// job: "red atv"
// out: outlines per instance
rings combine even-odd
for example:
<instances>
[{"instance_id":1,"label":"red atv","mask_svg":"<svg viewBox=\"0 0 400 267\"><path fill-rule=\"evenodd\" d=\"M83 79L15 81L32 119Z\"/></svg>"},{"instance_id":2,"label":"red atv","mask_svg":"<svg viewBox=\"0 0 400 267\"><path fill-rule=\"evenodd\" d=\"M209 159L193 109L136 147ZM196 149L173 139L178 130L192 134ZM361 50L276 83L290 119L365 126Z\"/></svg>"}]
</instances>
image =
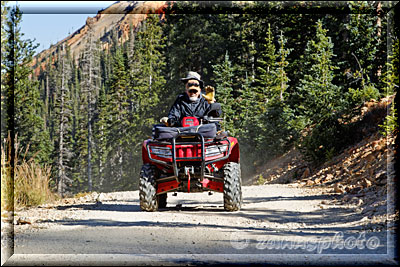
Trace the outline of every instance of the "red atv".
<instances>
[{"instance_id":1,"label":"red atv","mask_svg":"<svg viewBox=\"0 0 400 267\"><path fill-rule=\"evenodd\" d=\"M167 192L186 192L191 193L196 192L213 191L223 193L224 209L228 211L236 211L240 209L242 202L240 158L239 145L237 139L224 134L217 134L215 122L221 119L204 116L200 121L194 117L185 117L182 122L183 127L167 127L163 125L154 125L153 130L153 138L144 141L142 147L142 156L143 164L140 174L139 192L141 209L145 211L156 211L160 208L165 208L167 204Z\"/></svg>"}]
</instances>

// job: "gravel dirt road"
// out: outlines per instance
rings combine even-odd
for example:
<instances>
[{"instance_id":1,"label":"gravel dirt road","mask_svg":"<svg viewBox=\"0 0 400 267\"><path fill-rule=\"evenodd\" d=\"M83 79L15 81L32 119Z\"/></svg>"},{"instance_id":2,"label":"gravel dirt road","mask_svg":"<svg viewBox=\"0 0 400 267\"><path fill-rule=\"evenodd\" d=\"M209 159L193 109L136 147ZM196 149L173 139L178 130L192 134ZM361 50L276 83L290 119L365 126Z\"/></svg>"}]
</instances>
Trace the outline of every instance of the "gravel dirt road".
<instances>
[{"instance_id":1,"label":"gravel dirt road","mask_svg":"<svg viewBox=\"0 0 400 267\"><path fill-rule=\"evenodd\" d=\"M169 193L167 208L156 212L144 212L140 210L138 191L92 194L78 200L56 205L51 205L25 210L17 211L14 217L14 250L13 255L3 264L7 266L20 265L119 265L195 265L203 263L262 263L291 264L313 264L356 263L361 265L372 264L395 264L393 240L394 236L389 225L384 221L373 222L362 214L357 204L338 204L338 195L330 193L322 188L309 188L299 187L295 184L276 185L243 186L244 204L239 212L226 212L223 208L222 194L195 193L191 194L179 193L176 197ZM2 245L6 242L2 236Z\"/></svg>"}]
</instances>

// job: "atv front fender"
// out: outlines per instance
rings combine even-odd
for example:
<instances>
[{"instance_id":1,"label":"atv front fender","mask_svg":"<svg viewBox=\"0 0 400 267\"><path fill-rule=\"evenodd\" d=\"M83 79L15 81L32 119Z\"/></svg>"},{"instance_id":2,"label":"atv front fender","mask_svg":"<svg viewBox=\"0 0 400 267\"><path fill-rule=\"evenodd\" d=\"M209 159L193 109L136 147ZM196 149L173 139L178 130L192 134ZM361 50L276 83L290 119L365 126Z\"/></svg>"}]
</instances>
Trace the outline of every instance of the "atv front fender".
<instances>
[{"instance_id":1,"label":"atv front fender","mask_svg":"<svg viewBox=\"0 0 400 267\"><path fill-rule=\"evenodd\" d=\"M146 146L150 139L146 140L145 140L142 145L142 160L143 164L150 163L151 163L150 159L149 159L147 151Z\"/></svg>"},{"instance_id":2,"label":"atv front fender","mask_svg":"<svg viewBox=\"0 0 400 267\"><path fill-rule=\"evenodd\" d=\"M233 162L240 163L240 155L239 144L236 138L230 137L231 145L231 151L228 162Z\"/></svg>"}]
</instances>

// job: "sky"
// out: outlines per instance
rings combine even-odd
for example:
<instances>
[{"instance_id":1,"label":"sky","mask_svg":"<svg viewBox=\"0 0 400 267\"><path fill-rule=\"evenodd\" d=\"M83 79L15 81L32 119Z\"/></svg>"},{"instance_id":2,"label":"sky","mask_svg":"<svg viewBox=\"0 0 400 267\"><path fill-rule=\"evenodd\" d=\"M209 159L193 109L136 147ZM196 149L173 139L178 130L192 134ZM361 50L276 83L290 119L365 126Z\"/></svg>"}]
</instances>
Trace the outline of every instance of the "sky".
<instances>
[{"instance_id":1,"label":"sky","mask_svg":"<svg viewBox=\"0 0 400 267\"><path fill-rule=\"evenodd\" d=\"M36 53L49 48L51 44L55 44L85 25L87 17L94 17L100 9L105 9L117 1L9 1L7 6L13 6L18 5L22 13L21 32L24 33L23 39L37 39L33 42L40 45L36 48Z\"/></svg>"}]
</instances>

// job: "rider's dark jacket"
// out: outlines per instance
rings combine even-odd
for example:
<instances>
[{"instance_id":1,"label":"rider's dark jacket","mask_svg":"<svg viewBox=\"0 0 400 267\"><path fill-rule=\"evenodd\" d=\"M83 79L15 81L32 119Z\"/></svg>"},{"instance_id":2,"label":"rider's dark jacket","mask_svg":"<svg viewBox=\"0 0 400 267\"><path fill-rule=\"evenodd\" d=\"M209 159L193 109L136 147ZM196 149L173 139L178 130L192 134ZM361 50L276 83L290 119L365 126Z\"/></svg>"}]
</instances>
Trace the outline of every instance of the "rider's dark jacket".
<instances>
[{"instance_id":1,"label":"rider's dark jacket","mask_svg":"<svg viewBox=\"0 0 400 267\"><path fill-rule=\"evenodd\" d=\"M211 106L207 101L202 95L194 102L191 101L186 93L183 93L178 96L170 110L168 116L168 121L171 126L176 127L182 127L181 122L184 117L192 117L201 118L208 114L211 108ZM218 117L222 114L220 110L213 114L214 117ZM219 124L217 124L217 129L219 128Z\"/></svg>"}]
</instances>

